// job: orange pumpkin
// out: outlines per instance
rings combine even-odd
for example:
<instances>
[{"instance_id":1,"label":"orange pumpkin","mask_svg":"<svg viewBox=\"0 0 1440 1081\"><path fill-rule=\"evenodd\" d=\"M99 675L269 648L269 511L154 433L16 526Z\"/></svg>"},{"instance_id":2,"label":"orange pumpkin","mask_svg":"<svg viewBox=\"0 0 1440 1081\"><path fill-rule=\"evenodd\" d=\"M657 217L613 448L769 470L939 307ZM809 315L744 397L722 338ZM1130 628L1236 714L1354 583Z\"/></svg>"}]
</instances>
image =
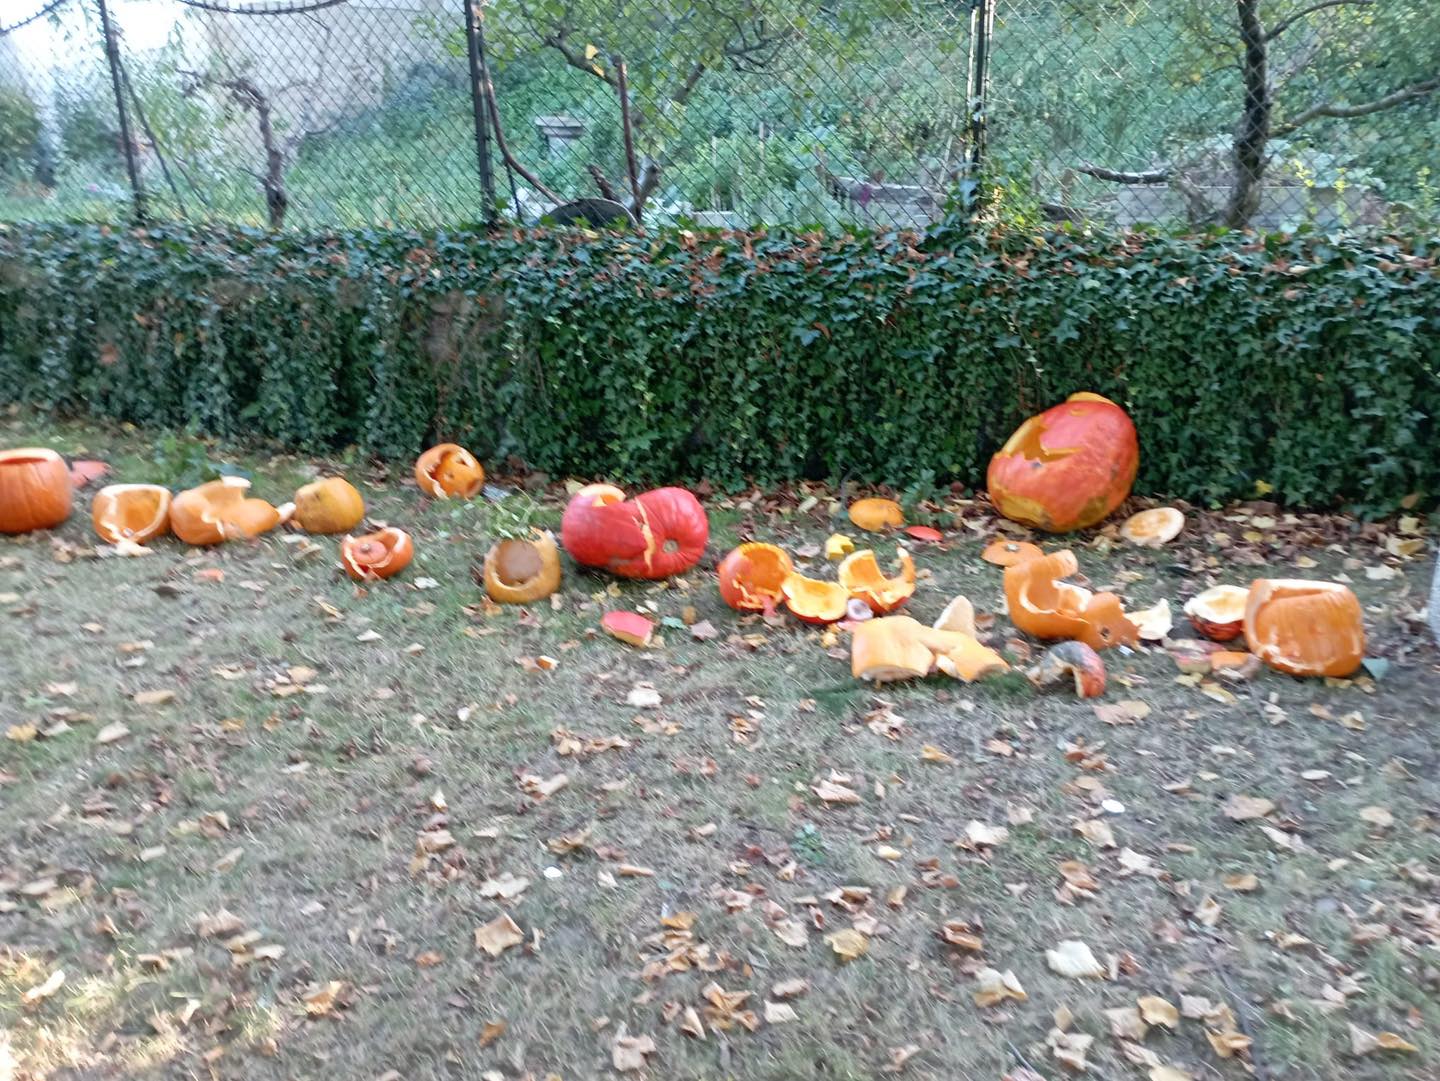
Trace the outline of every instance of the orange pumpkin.
<instances>
[{"instance_id":1,"label":"orange pumpkin","mask_svg":"<svg viewBox=\"0 0 1440 1081\"><path fill-rule=\"evenodd\" d=\"M365 516L365 504L359 491L345 479L338 477L327 477L315 481L300 488L295 495L293 520L307 532L318 534L346 533L358 526Z\"/></svg>"},{"instance_id":2,"label":"orange pumpkin","mask_svg":"<svg viewBox=\"0 0 1440 1081\"><path fill-rule=\"evenodd\" d=\"M709 534L708 516L696 496L684 488L668 487L646 492L630 500L619 487L597 484L583 487L568 503L562 519L562 544L574 560L581 565L605 569L622 577L658 580L678 575L694 566L703 555Z\"/></svg>"},{"instance_id":3,"label":"orange pumpkin","mask_svg":"<svg viewBox=\"0 0 1440 1081\"><path fill-rule=\"evenodd\" d=\"M1135 645L1139 639L1139 630L1124 614L1119 597L1112 593L1097 593L1061 580L1078 573L1078 561L1069 549L1007 568L1004 573L1004 585L1010 619L1020 630L1040 638L1078 640L1097 650L1120 644Z\"/></svg>"},{"instance_id":4,"label":"orange pumpkin","mask_svg":"<svg viewBox=\"0 0 1440 1081\"><path fill-rule=\"evenodd\" d=\"M1243 633L1249 590L1233 585L1217 585L1206 590L1187 601L1183 610L1197 630L1206 637L1218 642L1226 642L1237 638Z\"/></svg>"},{"instance_id":5,"label":"orange pumpkin","mask_svg":"<svg viewBox=\"0 0 1440 1081\"><path fill-rule=\"evenodd\" d=\"M991 502L1007 518L1057 534L1088 527L1108 517L1128 496L1139 465L1138 439L1133 422L1121 407L1100 395L1083 392L1023 423L991 460L986 478Z\"/></svg>"},{"instance_id":6,"label":"orange pumpkin","mask_svg":"<svg viewBox=\"0 0 1440 1081\"><path fill-rule=\"evenodd\" d=\"M430 448L421 455L415 464L414 475L417 483L423 492L435 498L457 497L468 499L479 493L484 485L485 473L480 463L467 449L452 443L445 443Z\"/></svg>"},{"instance_id":7,"label":"orange pumpkin","mask_svg":"<svg viewBox=\"0 0 1440 1081\"><path fill-rule=\"evenodd\" d=\"M875 553L871 550L857 551L842 561L837 570L837 579L852 597L864 601L877 615L884 615L901 607L915 591L916 580L914 563L907 551L901 546L896 553L901 574L889 578L880 569Z\"/></svg>"},{"instance_id":8,"label":"orange pumpkin","mask_svg":"<svg viewBox=\"0 0 1440 1081\"><path fill-rule=\"evenodd\" d=\"M776 546L758 542L747 542L735 548L722 559L717 570L718 585L722 598L730 607L742 611L772 611L784 598L783 588L786 580L793 572L793 564L788 553Z\"/></svg>"},{"instance_id":9,"label":"orange pumpkin","mask_svg":"<svg viewBox=\"0 0 1440 1081\"><path fill-rule=\"evenodd\" d=\"M852 503L848 509L848 515L852 523L861 530L872 532L878 532L900 527L904 525L904 514L899 504L892 500L881 498L865 498Z\"/></svg>"},{"instance_id":10,"label":"orange pumpkin","mask_svg":"<svg viewBox=\"0 0 1440 1081\"><path fill-rule=\"evenodd\" d=\"M413 557L413 541L409 534L395 527L389 527L373 533L356 537L347 535L340 544L341 564L352 579L363 580L388 579L408 567Z\"/></svg>"},{"instance_id":11,"label":"orange pumpkin","mask_svg":"<svg viewBox=\"0 0 1440 1081\"><path fill-rule=\"evenodd\" d=\"M1081 698L1092 698L1103 694L1106 686L1106 673L1103 661L1091 647L1079 641L1066 641L1048 649L1026 675L1034 686L1043 688L1069 678L1073 683L1076 695Z\"/></svg>"},{"instance_id":12,"label":"orange pumpkin","mask_svg":"<svg viewBox=\"0 0 1440 1081\"><path fill-rule=\"evenodd\" d=\"M526 604L548 597L560 587L562 573L559 554L553 535L548 531L534 530L529 539L504 539L493 545L486 554L480 577L485 590L492 600L505 604Z\"/></svg>"},{"instance_id":13,"label":"orange pumpkin","mask_svg":"<svg viewBox=\"0 0 1440 1081\"><path fill-rule=\"evenodd\" d=\"M54 527L65 521L71 512L72 484L70 473L60 455L49 448L20 448L0 452L0 533L16 534Z\"/></svg>"},{"instance_id":14,"label":"orange pumpkin","mask_svg":"<svg viewBox=\"0 0 1440 1081\"><path fill-rule=\"evenodd\" d=\"M782 582L782 592L786 606L798 619L811 624L827 624L836 622L846 617L850 594L842 584L810 578L794 572Z\"/></svg>"},{"instance_id":15,"label":"orange pumpkin","mask_svg":"<svg viewBox=\"0 0 1440 1081\"><path fill-rule=\"evenodd\" d=\"M97 492L92 503L92 522L96 533L107 543L119 544L124 540L141 546L169 532L172 495L164 486L145 484L118 484L108 486Z\"/></svg>"},{"instance_id":16,"label":"orange pumpkin","mask_svg":"<svg viewBox=\"0 0 1440 1081\"><path fill-rule=\"evenodd\" d=\"M1250 588L1244 619L1245 640L1251 651L1272 668L1296 676L1346 677L1358 670L1365 656L1366 638L1361 605L1353 592L1341 583L1258 578Z\"/></svg>"},{"instance_id":17,"label":"orange pumpkin","mask_svg":"<svg viewBox=\"0 0 1440 1081\"><path fill-rule=\"evenodd\" d=\"M252 538L273 528L283 520L282 511L262 499L246 497L251 481L235 476L227 476L182 492L172 500L170 511L171 529L180 540L191 545L211 545L238 538Z\"/></svg>"}]
</instances>

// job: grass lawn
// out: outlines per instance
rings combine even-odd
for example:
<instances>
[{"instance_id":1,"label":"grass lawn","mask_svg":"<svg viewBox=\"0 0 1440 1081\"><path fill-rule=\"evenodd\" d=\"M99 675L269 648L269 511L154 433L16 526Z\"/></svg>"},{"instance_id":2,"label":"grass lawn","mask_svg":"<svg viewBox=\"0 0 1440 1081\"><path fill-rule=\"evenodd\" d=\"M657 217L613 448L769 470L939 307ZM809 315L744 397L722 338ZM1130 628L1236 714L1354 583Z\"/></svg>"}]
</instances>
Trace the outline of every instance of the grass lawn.
<instances>
[{"instance_id":1,"label":"grass lawn","mask_svg":"<svg viewBox=\"0 0 1440 1081\"><path fill-rule=\"evenodd\" d=\"M617 583L568 567L562 593L530 610L487 607L470 575L492 507L433 503L396 471L348 464L372 516L414 532L416 560L401 578L360 589L338 570L335 540L282 533L202 551L165 539L148 558L96 558L85 499L61 530L0 542L0 1074L0 1078L595 1078L640 1061L645 1077L672 1079L1057 1078L1081 1055L1096 1079L1440 1077L1439 656L1420 623L1429 562L1386 554L1401 526L1242 511L1191 517L1186 535L1163 552L1110 546L1099 533L1072 539L1089 578L1140 605L1181 601L1212 581L1247 582L1256 575L1347 576L1366 606L1372 655L1390 662L1381 677L1324 683L1274 675L1217 690L1182 679L1163 649L1106 654L1112 703L1142 703L1107 719L1066 691L1039 694L1015 673L969 687L942 679L875 689L851 681L843 642L827 650L814 629L741 618L721 605L711 573L719 555L744 536L806 550L834 530L827 495L802 514L792 498L712 499L711 554L684 583ZM923 578L910 608L928 622L957 591L996 616L988 637L1011 653L1026 648L1003 616L999 571L977 557L995 526L983 504L946 506L947 543L915 550ZM42 444L111 461L118 481L158 479L151 437L53 426L13 415L0 423L0 445ZM671 618L691 607L719 633L699 639L673 618L659 646L639 651L596 633L605 606L638 606ZM280 503L324 462L215 453L253 473L257 493ZM1052 972L1046 951L1069 939L1087 944L1104 973L1080 980ZM1028 997L977 1006L978 970L1010 971ZM836 772L860 802L825 804L812 788ZM631 704L639 684L659 692L658 707ZM1369 1046L1383 1032L1418 1049Z\"/></svg>"}]
</instances>

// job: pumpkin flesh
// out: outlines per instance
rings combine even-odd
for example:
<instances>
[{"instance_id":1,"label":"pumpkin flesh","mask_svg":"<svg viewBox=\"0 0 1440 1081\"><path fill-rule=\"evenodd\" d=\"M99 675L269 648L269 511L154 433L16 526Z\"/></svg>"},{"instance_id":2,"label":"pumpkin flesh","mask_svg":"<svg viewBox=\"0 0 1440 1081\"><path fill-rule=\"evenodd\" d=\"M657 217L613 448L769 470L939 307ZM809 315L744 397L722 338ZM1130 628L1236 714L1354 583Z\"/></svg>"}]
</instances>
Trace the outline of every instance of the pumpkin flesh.
<instances>
[{"instance_id":1,"label":"pumpkin flesh","mask_svg":"<svg viewBox=\"0 0 1440 1081\"><path fill-rule=\"evenodd\" d=\"M47 448L19 448L0 452L0 533L16 534L55 527L65 521L71 513L73 488L70 472L59 454Z\"/></svg>"},{"instance_id":2,"label":"pumpkin flesh","mask_svg":"<svg viewBox=\"0 0 1440 1081\"><path fill-rule=\"evenodd\" d=\"M430 448L421 455L415 464L414 475L418 486L428 495L441 499L453 497L468 499L478 494L484 485L485 473L477 459L465 448L453 443L444 443Z\"/></svg>"},{"instance_id":3,"label":"pumpkin flesh","mask_svg":"<svg viewBox=\"0 0 1440 1081\"><path fill-rule=\"evenodd\" d=\"M901 607L915 591L916 576L913 560L904 548L896 549L900 573L894 577L886 576L880 568L874 550L860 550L847 557L839 566L836 577L852 597L863 601L878 615L884 615Z\"/></svg>"},{"instance_id":4,"label":"pumpkin flesh","mask_svg":"<svg viewBox=\"0 0 1440 1081\"><path fill-rule=\"evenodd\" d=\"M120 544L123 540L141 546L170 531L171 492L163 486L146 484L117 484L102 488L93 498L91 512L93 528L101 539L110 544Z\"/></svg>"},{"instance_id":5,"label":"pumpkin flesh","mask_svg":"<svg viewBox=\"0 0 1440 1081\"><path fill-rule=\"evenodd\" d=\"M793 572L782 582L782 592L786 606L792 614L804 622L815 624L827 624L836 622L846 617L850 596L845 587L837 582L830 582L811 578Z\"/></svg>"},{"instance_id":6,"label":"pumpkin flesh","mask_svg":"<svg viewBox=\"0 0 1440 1081\"><path fill-rule=\"evenodd\" d=\"M1365 657L1366 639L1362 608L1354 593L1342 583L1297 580L1257 579L1250 588L1244 619L1244 631L1248 648L1266 664L1279 671L1298 676L1346 677L1355 673Z\"/></svg>"},{"instance_id":7,"label":"pumpkin flesh","mask_svg":"<svg viewBox=\"0 0 1440 1081\"><path fill-rule=\"evenodd\" d=\"M246 496L251 483L242 477L226 476L180 493L172 500L170 512L171 529L178 538L188 544L199 546L211 545L234 539L250 539L270 530L282 522L282 512L265 500Z\"/></svg>"},{"instance_id":8,"label":"pumpkin flesh","mask_svg":"<svg viewBox=\"0 0 1440 1081\"><path fill-rule=\"evenodd\" d=\"M1175 539L1184 528L1185 520L1183 513L1174 507L1162 507L1139 512L1126 520L1120 527L1120 536L1128 542L1143 547L1160 547Z\"/></svg>"},{"instance_id":9,"label":"pumpkin flesh","mask_svg":"<svg viewBox=\"0 0 1440 1081\"><path fill-rule=\"evenodd\" d=\"M1069 549L1007 568L1004 574L1004 585L1010 620L1021 630L1038 638L1079 640L1097 651L1117 645L1135 645L1139 639L1139 628L1125 616L1119 597L1112 593L1096 593L1060 580L1078 572L1078 561Z\"/></svg>"},{"instance_id":10,"label":"pumpkin flesh","mask_svg":"<svg viewBox=\"0 0 1440 1081\"><path fill-rule=\"evenodd\" d=\"M967 634L927 627L909 616L889 616L860 623L853 629L851 652L852 674L855 678L879 683L922 677L938 672L969 682L1008 668L1008 664L998 654Z\"/></svg>"},{"instance_id":11,"label":"pumpkin flesh","mask_svg":"<svg viewBox=\"0 0 1440 1081\"><path fill-rule=\"evenodd\" d=\"M784 598L784 584L794 569L789 555L779 547L759 542L748 542L735 548L723 558L717 570L719 590L724 601L732 608L742 611L772 611Z\"/></svg>"}]
</instances>

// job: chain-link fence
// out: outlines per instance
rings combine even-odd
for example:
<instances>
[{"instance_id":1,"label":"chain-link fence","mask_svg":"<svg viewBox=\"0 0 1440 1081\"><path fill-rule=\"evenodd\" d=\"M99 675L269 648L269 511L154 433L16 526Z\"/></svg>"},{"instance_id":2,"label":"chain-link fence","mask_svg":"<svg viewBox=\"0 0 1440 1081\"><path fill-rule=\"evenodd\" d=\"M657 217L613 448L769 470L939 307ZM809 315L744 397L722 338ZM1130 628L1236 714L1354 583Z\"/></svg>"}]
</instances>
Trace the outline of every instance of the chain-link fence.
<instances>
[{"instance_id":1,"label":"chain-link fence","mask_svg":"<svg viewBox=\"0 0 1440 1081\"><path fill-rule=\"evenodd\" d=\"M285 227L460 225L492 219L632 217L713 225L925 226L968 184L998 195L1018 213L1113 222L1381 228L1440 219L1434 156L1440 141L1440 5L1430 0L678 0L146 0L7 0L0 15L0 219L196 219Z\"/></svg>"}]
</instances>

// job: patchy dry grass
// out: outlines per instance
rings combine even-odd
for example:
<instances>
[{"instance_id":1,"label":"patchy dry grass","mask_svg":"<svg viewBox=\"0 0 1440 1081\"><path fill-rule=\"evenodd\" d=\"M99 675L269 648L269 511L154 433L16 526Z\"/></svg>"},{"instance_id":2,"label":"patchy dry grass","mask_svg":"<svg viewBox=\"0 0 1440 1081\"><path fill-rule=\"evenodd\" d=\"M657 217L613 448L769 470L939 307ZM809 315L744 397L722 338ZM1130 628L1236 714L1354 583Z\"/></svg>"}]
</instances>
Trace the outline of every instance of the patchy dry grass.
<instances>
[{"instance_id":1,"label":"patchy dry grass","mask_svg":"<svg viewBox=\"0 0 1440 1081\"><path fill-rule=\"evenodd\" d=\"M1111 656L1111 699L1150 705L1140 723L1109 727L1069 695L1036 695L1015 676L972 687L932 682L871 692L809 630L736 622L699 569L687 585L611 585L570 568L557 605L487 613L469 576L490 508L427 503L403 478L353 467L376 517L414 531L417 560L404 578L361 591L338 572L330 539L313 554L279 536L202 552L163 542L149 559L94 559L84 513L56 533L0 543L0 734L36 737L0 740L0 1077L86 1077L584 1078L610 1075L616 1029L655 1039L647 1073L659 1078L870 1079L898 1062L902 1078L997 1078L1028 1065L1047 1077L1066 1073L1046 1045L1055 1010L1067 1006L1097 1078L1145 1078L1151 1065L1112 1036L1104 1012L1149 995L1201 998L1232 1011L1258 1077L1432 1078L1440 1074L1440 863L1434 820L1440 801L1434 721L1440 674L1412 613L1423 603L1423 563L1387 559L1377 529L1326 550L1345 524L1314 522L1246 541L1251 524L1213 520L1180 552L1082 551L1093 580L1121 586L1134 604L1189 595L1206 579L1290 572L1297 557L1357 580L1385 677L1333 685L1265 675L1224 704L1180 683L1163 651ZM958 590L997 610L1000 573L976 558L987 525L974 507L954 543L917 554L928 576L912 606L928 619ZM668 617L692 605L722 633L710 642L667 627L663 647L640 652L594 634L601 604L646 604ZM714 553L744 533L802 548L831 531L824 503L806 515L716 506ZM44 430L13 421L0 443L44 442L109 458L122 480L149 480L155 469L142 437ZM1150 1030L1143 1048L1198 1078L1244 1078L1247 1057L1219 1058L1200 1019ZM1078 981L1051 973L1043 951L1068 938L1089 944L1109 978ZM972 1001L975 969L1013 970L1029 999L983 1010ZM280 498L316 466L286 458L254 466L259 492ZM526 938L494 959L475 948L474 931L507 912ZM1420 1050L1352 1056L1350 1026L1400 1034ZM1097 882L1095 896L1061 904L1059 864L1081 860ZM835 770L850 777L859 805L825 806L809 787ZM969 821L1010 826L1008 840L986 852L956 847ZM867 955L841 963L824 936L856 925L867 934ZM984 941L980 956L943 943L938 930L950 919L967 920ZM1265 820L1234 822L1222 809L1238 793L1275 802ZM800 979L791 1022L766 1022L774 984ZM556 730L626 745L562 756ZM1098 849L1073 827L1101 818L1119 847ZM626 696L642 680L661 691L660 708L635 709ZM565 773L569 785L541 800L522 781ZM512 901L485 896L505 874L530 880ZM64 985L27 1006L20 997L59 970ZM528 672L517 657L558 656L555 672ZM687 1007L699 1014L704 1039L682 1034ZM1371 581L1362 568L1385 562L1399 575ZM141 707L136 694L174 691L173 700ZM1258 889L1227 889L1225 877L1249 874ZM103 744L96 735L118 721L129 733ZM706 987L751 994L736 1006Z\"/></svg>"}]
</instances>

